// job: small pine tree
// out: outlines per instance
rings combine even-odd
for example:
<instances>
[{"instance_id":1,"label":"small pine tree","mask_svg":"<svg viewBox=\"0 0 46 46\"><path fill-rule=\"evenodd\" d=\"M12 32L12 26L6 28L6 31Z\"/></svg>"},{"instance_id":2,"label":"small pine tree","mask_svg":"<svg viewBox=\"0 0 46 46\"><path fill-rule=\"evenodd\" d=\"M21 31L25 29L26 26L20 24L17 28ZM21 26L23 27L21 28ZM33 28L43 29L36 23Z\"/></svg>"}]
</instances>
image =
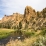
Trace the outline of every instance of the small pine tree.
<instances>
[{"instance_id":1,"label":"small pine tree","mask_svg":"<svg viewBox=\"0 0 46 46\"><path fill-rule=\"evenodd\" d=\"M23 28L22 27L22 23L20 21L19 23L19 29Z\"/></svg>"},{"instance_id":2,"label":"small pine tree","mask_svg":"<svg viewBox=\"0 0 46 46\"><path fill-rule=\"evenodd\" d=\"M0 29L2 26L0 22L0 24Z\"/></svg>"}]
</instances>

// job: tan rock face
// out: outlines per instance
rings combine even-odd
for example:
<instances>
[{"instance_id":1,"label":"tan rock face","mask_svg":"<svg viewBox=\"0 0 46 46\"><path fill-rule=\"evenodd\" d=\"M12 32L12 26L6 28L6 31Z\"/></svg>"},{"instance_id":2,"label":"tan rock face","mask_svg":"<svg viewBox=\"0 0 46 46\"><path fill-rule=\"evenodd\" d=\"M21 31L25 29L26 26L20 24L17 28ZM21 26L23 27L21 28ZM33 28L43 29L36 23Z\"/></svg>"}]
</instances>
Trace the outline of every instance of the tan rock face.
<instances>
[{"instance_id":1,"label":"tan rock face","mask_svg":"<svg viewBox=\"0 0 46 46\"><path fill-rule=\"evenodd\" d=\"M2 19L1 21L0 19L0 23L4 23L2 24L3 26L8 24L12 27L10 28L17 26L15 27L19 26L19 22L23 23L22 24L22 28L29 28L38 29L42 29L40 28L44 26L46 29L46 23L45 25L46 21L46 9L45 7L42 11L38 12L40 11L37 12L31 7L30 6L26 6L25 11L24 9L24 14L16 13L12 13L14 14L7 16L6 14Z\"/></svg>"},{"instance_id":2,"label":"tan rock face","mask_svg":"<svg viewBox=\"0 0 46 46\"><path fill-rule=\"evenodd\" d=\"M36 17L36 12L32 7L28 6L26 6L24 13L24 18L25 16L27 20L30 20L31 17Z\"/></svg>"},{"instance_id":3,"label":"tan rock face","mask_svg":"<svg viewBox=\"0 0 46 46\"><path fill-rule=\"evenodd\" d=\"M43 16L45 19L46 17L46 8L45 8L41 11Z\"/></svg>"}]
</instances>

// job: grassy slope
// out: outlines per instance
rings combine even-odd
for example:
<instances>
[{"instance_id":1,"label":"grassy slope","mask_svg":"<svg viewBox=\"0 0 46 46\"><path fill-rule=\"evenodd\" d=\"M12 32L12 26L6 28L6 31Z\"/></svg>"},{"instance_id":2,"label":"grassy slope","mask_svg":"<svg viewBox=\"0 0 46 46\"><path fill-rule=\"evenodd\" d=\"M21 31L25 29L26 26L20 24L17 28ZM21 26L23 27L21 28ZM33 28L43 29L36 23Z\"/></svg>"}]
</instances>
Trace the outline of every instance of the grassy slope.
<instances>
[{"instance_id":1,"label":"grassy slope","mask_svg":"<svg viewBox=\"0 0 46 46\"><path fill-rule=\"evenodd\" d=\"M7 38L5 37L9 36L12 31L15 31L12 29L0 29L0 39Z\"/></svg>"}]
</instances>

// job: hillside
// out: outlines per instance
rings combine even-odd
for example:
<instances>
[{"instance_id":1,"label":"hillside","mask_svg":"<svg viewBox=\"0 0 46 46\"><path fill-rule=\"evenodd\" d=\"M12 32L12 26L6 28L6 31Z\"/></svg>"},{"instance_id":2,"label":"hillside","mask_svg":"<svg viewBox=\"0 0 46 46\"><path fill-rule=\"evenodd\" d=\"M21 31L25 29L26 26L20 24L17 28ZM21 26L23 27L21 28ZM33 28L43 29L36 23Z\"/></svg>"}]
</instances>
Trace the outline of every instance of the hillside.
<instances>
[{"instance_id":1,"label":"hillside","mask_svg":"<svg viewBox=\"0 0 46 46\"><path fill-rule=\"evenodd\" d=\"M0 27L3 28L14 28L12 29L17 28L24 29L29 28L37 30L44 28L46 28L46 8L45 8L41 11L37 11L36 13L35 9L31 8L33 7L27 6L26 5L24 12L24 14L16 13L11 14L13 15L3 15L5 16L1 19L3 20L0 20Z\"/></svg>"}]
</instances>

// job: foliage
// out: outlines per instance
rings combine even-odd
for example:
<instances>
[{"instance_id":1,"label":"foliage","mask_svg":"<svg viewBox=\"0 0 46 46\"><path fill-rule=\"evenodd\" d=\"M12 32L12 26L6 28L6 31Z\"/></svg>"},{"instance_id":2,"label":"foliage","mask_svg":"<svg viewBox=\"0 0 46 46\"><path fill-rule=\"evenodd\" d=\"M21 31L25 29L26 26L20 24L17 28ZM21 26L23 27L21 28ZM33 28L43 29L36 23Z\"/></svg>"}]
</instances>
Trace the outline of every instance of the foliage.
<instances>
[{"instance_id":1,"label":"foliage","mask_svg":"<svg viewBox=\"0 0 46 46\"><path fill-rule=\"evenodd\" d=\"M0 27L1 29L2 25L0 22Z\"/></svg>"},{"instance_id":2,"label":"foliage","mask_svg":"<svg viewBox=\"0 0 46 46\"><path fill-rule=\"evenodd\" d=\"M39 38L31 45L34 46L46 46L46 29L44 27L39 35L41 35L37 37Z\"/></svg>"},{"instance_id":3,"label":"foliage","mask_svg":"<svg viewBox=\"0 0 46 46\"><path fill-rule=\"evenodd\" d=\"M14 33L18 35L18 34L21 35L22 35L28 38L29 37L33 36L35 33L36 32L32 31L30 32L24 29L25 30L19 29L15 29Z\"/></svg>"},{"instance_id":4,"label":"foliage","mask_svg":"<svg viewBox=\"0 0 46 46\"><path fill-rule=\"evenodd\" d=\"M23 28L22 27L22 23L20 21L19 23L19 29Z\"/></svg>"},{"instance_id":5,"label":"foliage","mask_svg":"<svg viewBox=\"0 0 46 46\"><path fill-rule=\"evenodd\" d=\"M41 35L45 35L46 33L46 28L42 29Z\"/></svg>"},{"instance_id":6,"label":"foliage","mask_svg":"<svg viewBox=\"0 0 46 46\"><path fill-rule=\"evenodd\" d=\"M40 36L39 39L35 40L37 41L33 43L32 46L46 46L46 36L42 37L44 36Z\"/></svg>"},{"instance_id":7,"label":"foliage","mask_svg":"<svg viewBox=\"0 0 46 46\"><path fill-rule=\"evenodd\" d=\"M29 31L25 32L24 34L26 37L30 37L36 33L32 32L27 32Z\"/></svg>"}]
</instances>

